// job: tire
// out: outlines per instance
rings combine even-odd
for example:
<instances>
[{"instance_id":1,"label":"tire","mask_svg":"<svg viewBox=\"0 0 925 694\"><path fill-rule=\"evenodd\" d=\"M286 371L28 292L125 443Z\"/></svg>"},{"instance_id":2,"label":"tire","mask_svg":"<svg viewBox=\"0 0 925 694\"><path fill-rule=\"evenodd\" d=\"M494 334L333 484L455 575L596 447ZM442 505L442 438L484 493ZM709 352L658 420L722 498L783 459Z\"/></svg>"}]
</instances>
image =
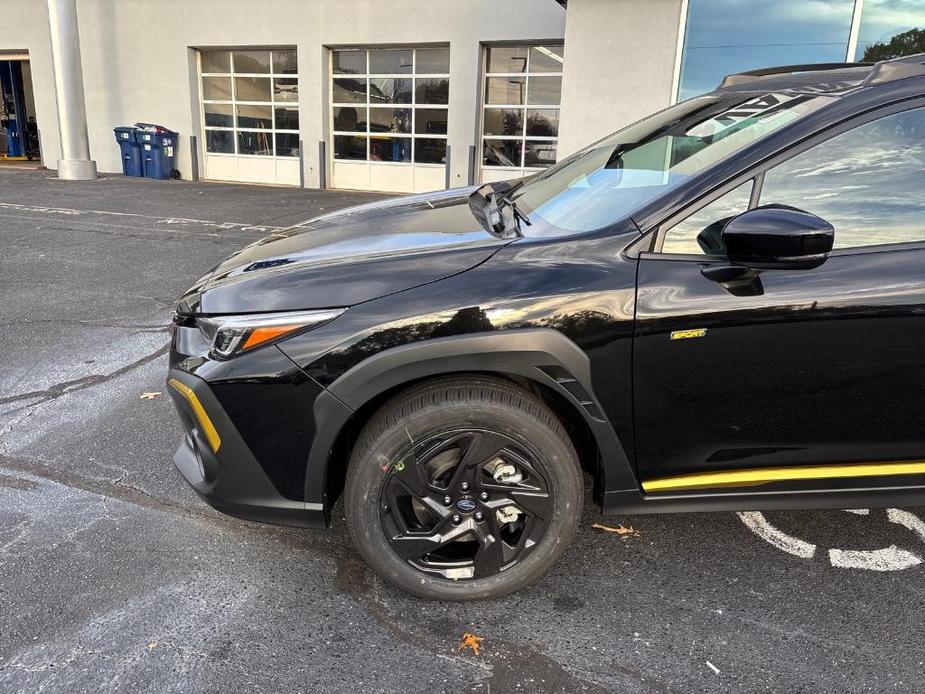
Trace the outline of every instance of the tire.
<instances>
[{"instance_id":1,"label":"tire","mask_svg":"<svg viewBox=\"0 0 925 694\"><path fill-rule=\"evenodd\" d=\"M367 563L388 582L419 597L444 600L471 600L498 597L518 590L539 579L564 551L576 532L583 503L582 475L575 450L559 419L531 393L503 379L477 375L446 377L416 385L389 400L367 423L354 446L345 484L345 509L350 536Z\"/></svg>"}]
</instances>

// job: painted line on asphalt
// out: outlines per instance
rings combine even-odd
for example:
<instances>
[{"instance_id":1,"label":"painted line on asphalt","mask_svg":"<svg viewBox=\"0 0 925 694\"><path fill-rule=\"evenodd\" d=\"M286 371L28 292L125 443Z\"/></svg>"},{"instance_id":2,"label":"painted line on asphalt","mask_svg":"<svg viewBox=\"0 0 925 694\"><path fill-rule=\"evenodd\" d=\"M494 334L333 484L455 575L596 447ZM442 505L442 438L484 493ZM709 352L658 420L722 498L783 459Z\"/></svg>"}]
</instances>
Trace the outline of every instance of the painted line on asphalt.
<instances>
[{"instance_id":1,"label":"painted line on asphalt","mask_svg":"<svg viewBox=\"0 0 925 694\"><path fill-rule=\"evenodd\" d=\"M157 224L172 226L201 226L225 230L268 233L282 230L288 227L264 225L256 225L239 222L227 222L177 217L165 217L135 213L109 211L105 210L67 208L61 207L28 205L16 203L0 202L0 210L6 209L11 211L70 217L90 215L135 218L150 220Z\"/></svg>"},{"instance_id":2,"label":"painted line on asphalt","mask_svg":"<svg viewBox=\"0 0 925 694\"><path fill-rule=\"evenodd\" d=\"M832 567L867 570L881 572L902 570L922 564L922 558L912 552L900 548L894 545L874 550L855 550L836 548L828 548L827 555ZM737 513L741 521L754 533L776 548L795 556L808 559L812 558L816 555L817 546L782 531L769 522L762 512L755 511ZM890 522L900 525L914 532L925 543L925 522L915 514L901 509L889 508L886 515ZM845 509L845 511L857 515L870 516L870 509Z\"/></svg>"},{"instance_id":3,"label":"painted line on asphalt","mask_svg":"<svg viewBox=\"0 0 925 694\"><path fill-rule=\"evenodd\" d=\"M816 551L816 545L802 540L785 533L769 523L761 512L753 511L749 512L739 512L738 516L749 529L770 544L790 554L803 558L812 558Z\"/></svg>"},{"instance_id":4,"label":"painted line on asphalt","mask_svg":"<svg viewBox=\"0 0 925 694\"><path fill-rule=\"evenodd\" d=\"M883 572L903 570L922 563L921 559L914 554L899 548L895 545L875 550L846 550L834 548L828 550L830 564L835 567L860 569Z\"/></svg>"}]
</instances>

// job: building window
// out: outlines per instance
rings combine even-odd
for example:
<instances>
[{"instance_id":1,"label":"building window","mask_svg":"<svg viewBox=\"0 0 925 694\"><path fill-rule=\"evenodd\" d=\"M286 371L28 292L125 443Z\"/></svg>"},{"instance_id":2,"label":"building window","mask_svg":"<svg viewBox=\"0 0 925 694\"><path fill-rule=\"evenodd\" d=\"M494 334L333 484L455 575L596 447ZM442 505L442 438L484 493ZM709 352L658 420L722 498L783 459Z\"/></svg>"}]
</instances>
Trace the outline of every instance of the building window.
<instances>
[{"instance_id":1,"label":"building window","mask_svg":"<svg viewBox=\"0 0 925 694\"><path fill-rule=\"evenodd\" d=\"M854 61L874 61L925 51L925 0L786 0L689 0L677 99L684 100L715 89L725 75L771 66ZM853 33L852 19L860 16L857 34ZM848 52L855 41L857 47L849 57Z\"/></svg>"},{"instance_id":2,"label":"building window","mask_svg":"<svg viewBox=\"0 0 925 694\"><path fill-rule=\"evenodd\" d=\"M203 125L207 153L244 156L299 157L299 90L296 51L292 49L273 50L200 51Z\"/></svg>"},{"instance_id":3,"label":"building window","mask_svg":"<svg viewBox=\"0 0 925 694\"><path fill-rule=\"evenodd\" d=\"M925 0L863 0L863 4L857 44L854 60L861 62L874 62L899 56L925 52Z\"/></svg>"},{"instance_id":4,"label":"building window","mask_svg":"<svg viewBox=\"0 0 925 694\"><path fill-rule=\"evenodd\" d=\"M680 80L679 99L683 100L715 89L725 75L768 66L834 62L845 62L855 0L825 0L809 3L804 0L735 0L689 0L687 25Z\"/></svg>"},{"instance_id":5,"label":"building window","mask_svg":"<svg viewBox=\"0 0 925 694\"><path fill-rule=\"evenodd\" d=\"M449 91L449 48L383 48L337 49L331 51L331 121L333 156L336 161L388 162L401 164L444 165L446 155Z\"/></svg>"},{"instance_id":6,"label":"building window","mask_svg":"<svg viewBox=\"0 0 925 694\"><path fill-rule=\"evenodd\" d=\"M558 131L564 49L563 44L494 46L486 48L483 92L482 143L482 178L492 180L522 176L545 168L555 163Z\"/></svg>"}]
</instances>

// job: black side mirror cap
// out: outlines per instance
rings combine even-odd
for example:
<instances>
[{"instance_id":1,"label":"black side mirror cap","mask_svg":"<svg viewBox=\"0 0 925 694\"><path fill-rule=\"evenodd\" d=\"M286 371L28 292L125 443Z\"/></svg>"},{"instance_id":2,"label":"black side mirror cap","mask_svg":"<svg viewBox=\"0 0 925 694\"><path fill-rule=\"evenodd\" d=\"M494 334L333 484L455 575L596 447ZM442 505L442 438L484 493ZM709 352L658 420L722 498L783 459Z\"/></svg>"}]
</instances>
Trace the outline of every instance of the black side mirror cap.
<instances>
[{"instance_id":1,"label":"black side mirror cap","mask_svg":"<svg viewBox=\"0 0 925 694\"><path fill-rule=\"evenodd\" d=\"M754 269L810 269L822 265L834 245L835 229L829 222L811 213L785 205L772 204L758 207L741 214L726 223L722 231L722 239L729 261Z\"/></svg>"}]
</instances>

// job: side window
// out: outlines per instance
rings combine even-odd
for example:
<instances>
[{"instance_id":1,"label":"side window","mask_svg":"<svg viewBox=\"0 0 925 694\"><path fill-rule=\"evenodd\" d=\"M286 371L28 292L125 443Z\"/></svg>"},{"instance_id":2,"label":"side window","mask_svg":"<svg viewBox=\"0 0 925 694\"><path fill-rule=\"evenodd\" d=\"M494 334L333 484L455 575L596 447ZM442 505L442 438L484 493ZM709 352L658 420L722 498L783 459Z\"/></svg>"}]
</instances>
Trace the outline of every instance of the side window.
<instances>
[{"instance_id":1,"label":"side window","mask_svg":"<svg viewBox=\"0 0 925 694\"><path fill-rule=\"evenodd\" d=\"M748 181L705 206L674 226L667 232L661 251L663 253L686 254L725 254L720 234L723 227L728 220L746 211L748 207L753 183Z\"/></svg>"},{"instance_id":2,"label":"side window","mask_svg":"<svg viewBox=\"0 0 925 694\"><path fill-rule=\"evenodd\" d=\"M835 227L835 249L925 240L925 107L885 117L836 136L791 159L766 173L760 199L760 205L776 203L794 206L822 217Z\"/></svg>"}]
</instances>

